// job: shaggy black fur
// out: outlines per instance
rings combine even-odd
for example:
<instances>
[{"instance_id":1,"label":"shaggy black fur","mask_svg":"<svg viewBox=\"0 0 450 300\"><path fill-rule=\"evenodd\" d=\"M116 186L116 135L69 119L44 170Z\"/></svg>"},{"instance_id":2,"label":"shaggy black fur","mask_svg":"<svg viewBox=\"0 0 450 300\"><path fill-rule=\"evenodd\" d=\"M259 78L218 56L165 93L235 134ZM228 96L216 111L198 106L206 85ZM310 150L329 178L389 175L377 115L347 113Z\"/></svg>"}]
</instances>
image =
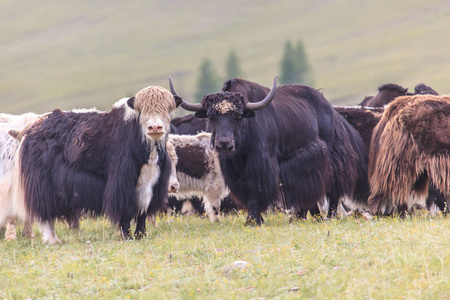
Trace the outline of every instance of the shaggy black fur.
<instances>
[{"instance_id":1,"label":"shaggy black fur","mask_svg":"<svg viewBox=\"0 0 450 300\"><path fill-rule=\"evenodd\" d=\"M415 86L415 94L418 95L420 94L425 95L440 95L435 90L428 86L422 83L421 83Z\"/></svg>"},{"instance_id":2,"label":"shaggy black fur","mask_svg":"<svg viewBox=\"0 0 450 300\"><path fill-rule=\"evenodd\" d=\"M173 119L171 122L171 134L184 134L195 135L203 131L207 131L208 119L196 119L192 113L191 115L187 115L183 117Z\"/></svg>"},{"instance_id":3,"label":"shaggy black fur","mask_svg":"<svg viewBox=\"0 0 450 300\"><path fill-rule=\"evenodd\" d=\"M130 236L130 220L139 216L135 234L141 235L145 230L145 215L137 216L137 197L135 188L142 166L147 163L152 145L146 144L138 121L124 121L124 108L115 108L107 113L98 113L94 112L82 113L55 111L29 129L23 141L20 151L20 171L23 182L26 205L29 213L40 221L53 221L57 219L66 219L71 223L84 213L88 213L94 216L105 215L114 223L119 224L125 238ZM170 174L170 160L164 147L158 149L161 176L156 186L148 212L155 212L167 197L168 185L168 178Z\"/></svg>"},{"instance_id":4,"label":"shaggy black fur","mask_svg":"<svg viewBox=\"0 0 450 300\"><path fill-rule=\"evenodd\" d=\"M369 149L370 143L371 138L374 127L377 125L384 110L383 108L373 109L374 108L369 109L365 107L337 107L336 105L335 110L346 119L346 121L356 129L360 135L367 149Z\"/></svg>"},{"instance_id":5,"label":"shaggy black fur","mask_svg":"<svg viewBox=\"0 0 450 300\"><path fill-rule=\"evenodd\" d=\"M358 105L369 107L382 107L393 101L396 97L403 96L408 94L406 89L396 84L385 84L379 87L378 92L374 97L367 97Z\"/></svg>"},{"instance_id":6,"label":"shaggy black fur","mask_svg":"<svg viewBox=\"0 0 450 300\"><path fill-rule=\"evenodd\" d=\"M213 143L220 152L219 157L224 178L231 191L249 210L248 222L262 223L261 213L271 204L284 203L288 209L293 208L302 213L306 210L317 213L317 206L327 196L336 199L344 195L354 195L355 180L359 177L357 165L367 157L363 143L351 127L342 118L338 117L330 103L315 89L301 85L288 85L279 87L271 104L262 110L254 112L245 109L245 103L262 100L268 94L269 89L258 84L240 79L233 79L226 81L221 93L206 95L202 101L204 109L196 113L196 117L207 117L210 122ZM219 113L215 108L224 100L234 104L234 109L226 113ZM352 173L350 177L340 175ZM353 148L355 142L360 145ZM348 134L355 135L351 139Z\"/></svg>"}]
</instances>

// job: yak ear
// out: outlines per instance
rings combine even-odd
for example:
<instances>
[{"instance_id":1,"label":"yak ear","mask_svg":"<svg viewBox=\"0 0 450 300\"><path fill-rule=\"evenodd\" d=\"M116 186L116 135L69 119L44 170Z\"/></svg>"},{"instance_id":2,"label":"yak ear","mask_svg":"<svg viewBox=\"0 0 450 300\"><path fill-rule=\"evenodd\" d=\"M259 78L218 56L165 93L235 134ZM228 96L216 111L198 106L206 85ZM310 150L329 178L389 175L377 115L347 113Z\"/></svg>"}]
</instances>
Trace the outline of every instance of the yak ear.
<instances>
[{"instance_id":1,"label":"yak ear","mask_svg":"<svg viewBox=\"0 0 450 300\"><path fill-rule=\"evenodd\" d=\"M15 139L19 141L21 141L21 138L20 131L15 129L10 129L8 132L9 135Z\"/></svg>"},{"instance_id":2,"label":"yak ear","mask_svg":"<svg viewBox=\"0 0 450 300\"><path fill-rule=\"evenodd\" d=\"M201 118L207 118L207 111L205 110L200 110L196 112L194 116L197 118L203 119Z\"/></svg>"},{"instance_id":3,"label":"yak ear","mask_svg":"<svg viewBox=\"0 0 450 300\"><path fill-rule=\"evenodd\" d=\"M243 114L243 118L251 118L255 117L255 112L251 110L245 109L244 108Z\"/></svg>"},{"instance_id":4,"label":"yak ear","mask_svg":"<svg viewBox=\"0 0 450 300\"><path fill-rule=\"evenodd\" d=\"M135 97L132 97L127 100L127 104L130 108L134 109L134 105Z\"/></svg>"},{"instance_id":5,"label":"yak ear","mask_svg":"<svg viewBox=\"0 0 450 300\"><path fill-rule=\"evenodd\" d=\"M176 104L177 109L183 101L183 100L180 96L176 95L174 95L174 99Z\"/></svg>"}]
</instances>

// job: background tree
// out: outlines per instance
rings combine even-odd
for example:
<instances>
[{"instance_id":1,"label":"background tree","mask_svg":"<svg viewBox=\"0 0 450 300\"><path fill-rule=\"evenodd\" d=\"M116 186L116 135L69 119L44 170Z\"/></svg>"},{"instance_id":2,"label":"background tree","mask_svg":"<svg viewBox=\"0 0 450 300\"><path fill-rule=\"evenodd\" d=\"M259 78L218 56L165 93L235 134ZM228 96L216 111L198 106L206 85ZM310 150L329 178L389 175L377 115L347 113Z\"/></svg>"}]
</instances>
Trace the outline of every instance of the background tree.
<instances>
[{"instance_id":1,"label":"background tree","mask_svg":"<svg viewBox=\"0 0 450 300\"><path fill-rule=\"evenodd\" d=\"M303 42L299 40L294 51L295 51L294 55L296 60L296 65L299 82L299 83L307 85L313 85L314 83L311 66L310 67L305 49Z\"/></svg>"},{"instance_id":2,"label":"background tree","mask_svg":"<svg viewBox=\"0 0 450 300\"><path fill-rule=\"evenodd\" d=\"M239 77L243 77L243 73L240 67L240 63L237 55L235 51L231 49L227 57L225 65L226 79L234 78Z\"/></svg>"},{"instance_id":3,"label":"background tree","mask_svg":"<svg viewBox=\"0 0 450 300\"><path fill-rule=\"evenodd\" d=\"M280 84L301 84L312 85L313 83L311 67L308 61L304 45L303 45L302 41L298 41L295 47L293 47L292 43L289 39L285 44L284 49L283 56L280 63Z\"/></svg>"},{"instance_id":4,"label":"background tree","mask_svg":"<svg viewBox=\"0 0 450 300\"><path fill-rule=\"evenodd\" d=\"M282 59L280 63L280 79L279 79L281 84L291 84L298 83L298 80L296 72L294 52L291 41L287 39L284 46L284 50Z\"/></svg>"},{"instance_id":5,"label":"background tree","mask_svg":"<svg viewBox=\"0 0 450 300\"><path fill-rule=\"evenodd\" d=\"M214 69L212 64L210 60L206 58L204 58L200 65L199 76L197 82L197 86L195 94L197 101L200 101L204 95L211 93L220 91L221 87L221 81L219 77Z\"/></svg>"}]
</instances>

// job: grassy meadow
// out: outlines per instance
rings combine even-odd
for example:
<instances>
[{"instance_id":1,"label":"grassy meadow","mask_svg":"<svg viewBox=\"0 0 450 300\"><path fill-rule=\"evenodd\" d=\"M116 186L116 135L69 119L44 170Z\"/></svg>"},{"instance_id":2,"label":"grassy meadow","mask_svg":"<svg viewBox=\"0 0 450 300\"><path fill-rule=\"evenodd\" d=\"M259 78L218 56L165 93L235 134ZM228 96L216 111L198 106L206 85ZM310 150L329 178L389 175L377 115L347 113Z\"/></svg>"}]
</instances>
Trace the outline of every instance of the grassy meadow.
<instances>
[{"instance_id":1,"label":"grassy meadow","mask_svg":"<svg viewBox=\"0 0 450 300\"><path fill-rule=\"evenodd\" d=\"M317 221L312 219L290 222L287 217L279 213L265 215L265 225L258 227L245 227L245 213L224 216L220 223L212 224L206 218L162 215L157 220L158 228L148 227L148 237L140 241L121 241L118 230L104 219L81 221L80 230L69 230L62 222L57 225L57 233L63 244L51 246L42 244L36 227L36 238L30 240L19 236L16 241L0 242L0 299L70 298L95 299L99 298L142 299L292 299L296 298L333 299L450 299L450 218L441 216L431 218L425 214L406 219L386 218L370 221L353 217L342 220Z\"/></svg>"},{"instance_id":2,"label":"grassy meadow","mask_svg":"<svg viewBox=\"0 0 450 300\"><path fill-rule=\"evenodd\" d=\"M354 0L300 0L258 1L246 0L214 1L189 0L157 1L69 1L49 0L44 3L36 1L1 0L0 5L0 79L0 112L13 113L35 112L42 113L58 108L65 109L95 107L106 110L118 99L132 95L148 85L168 86L168 76L171 75L179 93L192 101L201 99L193 99L200 65L204 58L208 58L219 75L224 76L225 61L230 49L234 49L240 59L243 78L270 86L275 73L279 73L279 66L285 41L303 41L313 71L315 82L314 87L320 89L329 100L336 104L358 104L365 96L374 95L379 86L386 83L396 83L412 90L417 83L424 82L442 94L450 93L448 81L450 74L450 7L447 1L437 0L362 1ZM177 114L187 113L180 109Z\"/></svg>"}]
</instances>

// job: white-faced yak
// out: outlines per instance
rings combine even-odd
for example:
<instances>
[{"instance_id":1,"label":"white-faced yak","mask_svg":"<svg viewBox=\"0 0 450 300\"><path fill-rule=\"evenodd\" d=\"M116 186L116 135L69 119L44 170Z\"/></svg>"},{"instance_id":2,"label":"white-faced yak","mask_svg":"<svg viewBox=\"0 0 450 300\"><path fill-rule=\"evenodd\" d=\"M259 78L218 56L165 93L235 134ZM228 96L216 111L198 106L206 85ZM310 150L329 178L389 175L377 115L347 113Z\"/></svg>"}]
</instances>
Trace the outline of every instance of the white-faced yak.
<instances>
[{"instance_id":1,"label":"white-faced yak","mask_svg":"<svg viewBox=\"0 0 450 300\"><path fill-rule=\"evenodd\" d=\"M113 223L118 224L124 238L130 238L130 221L136 219L135 237L140 238L145 232L145 219L159 210L167 198L171 164L166 148L166 138L170 129L170 115L177 106L174 98L169 91L160 87L146 87L133 97L121 100L108 112L89 111L83 112L54 110L25 131L19 150L19 187L15 195L16 201L23 201L28 215L39 223L44 242L54 243L59 241L54 230L54 222L58 219L64 219L70 223L83 214L95 216L104 215ZM136 187L143 167L151 171L150 178L146 181L149 186L143 190Z\"/></svg>"}]
</instances>

